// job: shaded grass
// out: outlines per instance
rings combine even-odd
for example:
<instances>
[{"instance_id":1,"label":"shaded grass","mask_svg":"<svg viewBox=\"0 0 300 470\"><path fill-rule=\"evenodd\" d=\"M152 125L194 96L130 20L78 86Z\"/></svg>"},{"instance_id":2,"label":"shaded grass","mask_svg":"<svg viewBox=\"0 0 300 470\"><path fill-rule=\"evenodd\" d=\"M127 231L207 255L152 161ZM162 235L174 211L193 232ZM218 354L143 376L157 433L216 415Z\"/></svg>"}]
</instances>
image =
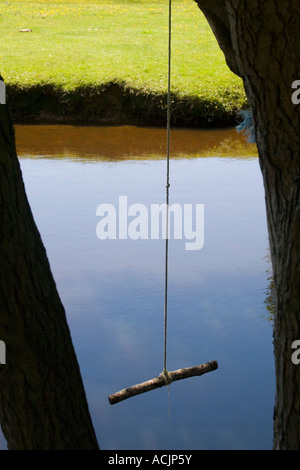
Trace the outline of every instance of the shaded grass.
<instances>
[{"instance_id":1,"label":"shaded grass","mask_svg":"<svg viewBox=\"0 0 300 470\"><path fill-rule=\"evenodd\" d=\"M111 124L129 124L154 126L166 126L166 112L167 94L134 89L121 82L109 82L98 86L80 86L72 90L58 88L50 84L39 84L26 87L15 85L8 85L8 101L16 122L52 123ZM236 124L236 114L235 110L224 109L221 105L217 106L212 102L197 97L183 96L172 94L171 99L172 106L171 119L171 125L177 127L205 128L222 127Z\"/></svg>"},{"instance_id":2,"label":"shaded grass","mask_svg":"<svg viewBox=\"0 0 300 470\"><path fill-rule=\"evenodd\" d=\"M126 0L46 1L14 1L0 4L0 23L2 34L0 61L1 72L7 84L11 99L18 93L19 106L14 105L14 111L25 109L26 97L40 95L39 101L49 105L45 112L67 116L76 111L77 101L82 97L82 104L88 105L95 96L95 104L101 107L103 91L108 89L116 91L114 102L118 102L116 119L125 118L127 104L128 119L135 116L138 109L139 119L161 119L165 113L167 82L168 40L168 3L164 0ZM208 125L231 121L236 110L245 105L245 95L241 80L230 72L208 24L193 0L173 0L172 29L172 75L171 80L174 106L174 120L180 125L204 122ZM90 107L90 112L81 112L82 118L106 120L104 115ZM48 101L44 96L47 89L50 94ZM33 32L19 32L20 29L29 29ZM51 95L53 106L49 108ZM123 95L120 105L120 91ZM32 104L36 107L37 103L35 99ZM66 109L60 110L63 103ZM58 108L55 112L55 101Z\"/></svg>"}]
</instances>

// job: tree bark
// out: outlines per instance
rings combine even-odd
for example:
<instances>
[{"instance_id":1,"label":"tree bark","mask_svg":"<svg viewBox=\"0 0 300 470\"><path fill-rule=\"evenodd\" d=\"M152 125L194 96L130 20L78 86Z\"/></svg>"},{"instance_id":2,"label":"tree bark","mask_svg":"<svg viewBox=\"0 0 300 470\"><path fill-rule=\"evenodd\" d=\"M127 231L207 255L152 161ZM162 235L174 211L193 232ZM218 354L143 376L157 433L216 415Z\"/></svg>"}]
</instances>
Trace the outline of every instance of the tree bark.
<instances>
[{"instance_id":1,"label":"tree bark","mask_svg":"<svg viewBox=\"0 0 300 470\"><path fill-rule=\"evenodd\" d=\"M276 379L276 394L274 414L274 449L300 450L300 368L291 361L291 345L294 340L300 339L300 149L300 118L299 109L292 102L292 83L300 77L300 3L293 0L285 0L280 2L273 0L224 0L223 2L211 0L209 4L211 9L218 3L217 13L219 18L227 17L229 26L226 36L230 35L231 43L230 63L234 55L235 61L233 72L237 69L243 80L249 104L252 109L255 123L259 160L264 182L266 207L275 289L274 348ZM218 30L217 39L225 35L216 21L213 26ZM204 0L196 0L205 15ZM226 57L228 51L223 47Z\"/></svg>"},{"instance_id":2,"label":"tree bark","mask_svg":"<svg viewBox=\"0 0 300 470\"><path fill-rule=\"evenodd\" d=\"M226 62L229 67L236 75L241 76L241 72L239 69L238 65L233 48L231 36L230 31L230 25L229 18L225 10L224 0L195 0L198 5L204 14L217 40L220 47L224 54Z\"/></svg>"},{"instance_id":3,"label":"tree bark","mask_svg":"<svg viewBox=\"0 0 300 470\"><path fill-rule=\"evenodd\" d=\"M7 441L8 449L19 450L65 450L98 449L98 445L89 413L88 406L79 368L66 319L65 312L56 289L45 250L31 212L25 192L19 164L16 153L13 126L6 105L0 105L0 215L1 221L0 242L0 340L6 343L6 365L0 365L0 418L2 429Z\"/></svg>"}]
</instances>

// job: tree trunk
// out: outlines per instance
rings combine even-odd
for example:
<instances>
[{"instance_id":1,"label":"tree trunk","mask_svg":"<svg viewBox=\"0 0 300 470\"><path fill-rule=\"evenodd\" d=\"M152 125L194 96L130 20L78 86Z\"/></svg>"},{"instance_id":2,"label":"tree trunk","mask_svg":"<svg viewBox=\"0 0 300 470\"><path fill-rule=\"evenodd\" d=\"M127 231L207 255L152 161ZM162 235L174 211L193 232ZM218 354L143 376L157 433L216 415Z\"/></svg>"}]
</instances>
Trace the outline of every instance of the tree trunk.
<instances>
[{"instance_id":1,"label":"tree trunk","mask_svg":"<svg viewBox=\"0 0 300 470\"><path fill-rule=\"evenodd\" d=\"M13 127L6 105L0 105L0 213L1 221L0 244L0 340L6 343L6 364L0 366L0 421L9 449L20 450L66 450L99 449L89 413L86 397L64 310L53 279L44 247L32 216L23 185L22 177L16 153Z\"/></svg>"},{"instance_id":2,"label":"tree trunk","mask_svg":"<svg viewBox=\"0 0 300 470\"><path fill-rule=\"evenodd\" d=\"M300 366L295 365L291 360L293 341L300 339L300 150L300 117L299 110L292 102L292 83L300 77L300 3L293 0L284 0L280 2L273 0L260 1L256 0L210 0L210 10L216 9L220 18L228 18L227 45L230 50L229 33L231 40L231 52L227 63L233 63L232 70L239 73L243 80L249 103L253 111L260 164L264 180L266 207L276 300L274 320L274 347L276 378L276 397L274 413L274 449L300 450ZM207 0L196 0L204 14ZM222 31L215 21L215 28L222 37ZM222 42L223 50L227 56L226 49Z\"/></svg>"}]
</instances>

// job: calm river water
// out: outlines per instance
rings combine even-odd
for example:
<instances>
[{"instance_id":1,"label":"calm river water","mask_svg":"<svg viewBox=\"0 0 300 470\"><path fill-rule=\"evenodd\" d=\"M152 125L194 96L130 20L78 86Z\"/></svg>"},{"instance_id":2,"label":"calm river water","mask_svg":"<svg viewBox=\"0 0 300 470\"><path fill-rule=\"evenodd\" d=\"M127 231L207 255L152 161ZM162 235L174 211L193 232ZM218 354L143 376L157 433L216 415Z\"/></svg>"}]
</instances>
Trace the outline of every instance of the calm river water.
<instances>
[{"instance_id":1,"label":"calm river water","mask_svg":"<svg viewBox=\"0 0 300 470\"><path fill-rule=\"evenodd\" d=\"M100 219L96 214L97 207L105 203L112 204L118 213L119 196L127 196L128 206L138 203L150 209L151 204L165 203L166 165L166 134L165 130L128 127L16 126L17 148L28 197L46 248L59 292L65 307L84 381L92 418L101 448L113 450L130 449L180 450L211 449L272 449L272 417L274 402L274 376L272 326L266 306L270 279L270 269L263 186L255 146L248 144L234 130L204 131L172 130L171 135L170 188L170 204L204 204L204 247L199 250L186 250L185 240L169 239L169 297L167 367L172 370L214 360L218 361L219 369L201 377L187 379L112 406L108 403L108 394L156 376L163 367L164 260L164 239L99 239L96 234L96 227Z\"/></svg>"}]
</instances>

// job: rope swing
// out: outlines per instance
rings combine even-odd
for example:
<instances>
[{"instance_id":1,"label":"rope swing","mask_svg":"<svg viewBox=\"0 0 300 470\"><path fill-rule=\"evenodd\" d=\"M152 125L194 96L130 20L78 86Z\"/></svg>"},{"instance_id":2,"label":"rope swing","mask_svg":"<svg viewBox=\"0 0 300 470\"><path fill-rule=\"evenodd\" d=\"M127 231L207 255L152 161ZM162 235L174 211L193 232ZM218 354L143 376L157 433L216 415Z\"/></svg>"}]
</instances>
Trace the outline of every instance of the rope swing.
<instances>
[{"instance_id":1,"label":"rope swing","mask_svg":"<svg viewBox=\"0 0 300 470\"><path fill-rule=\"evenodd\" d=\"M115 404L129 398L161 387L170 385L174 381L179 380L195 376L199 376L217 369L218 365L217 361L211 361L197 366L180 369L173 371L167 371L167 330L168 308L168 266L169 244L169 199L170 177L170 140L171 118L171 40L172 24L171 20L172 16L172 0L169 0L168 31L168 79L167 102L167 166L166 189L166 229L165 252L165 287L164 310L164 347L163 370L157 377L124 389L113 394L108 397L110 404Z\"/></svg>"}]
</instances>

